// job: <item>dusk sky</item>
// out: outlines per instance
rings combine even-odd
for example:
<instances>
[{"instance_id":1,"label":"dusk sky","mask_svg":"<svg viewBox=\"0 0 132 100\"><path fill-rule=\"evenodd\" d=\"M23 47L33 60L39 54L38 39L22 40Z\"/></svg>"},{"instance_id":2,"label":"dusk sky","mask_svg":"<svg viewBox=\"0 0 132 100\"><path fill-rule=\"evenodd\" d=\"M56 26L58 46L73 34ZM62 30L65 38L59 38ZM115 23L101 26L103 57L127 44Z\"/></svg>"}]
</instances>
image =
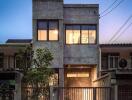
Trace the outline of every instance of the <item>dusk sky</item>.
<instances>
[{"instance_id":1,"label":"dusk sky","mask_svg":"<svg viewBox=\"0 0 132 100\"><path fill-rule=\"evenodd\" d=\"M111 11L111 9L115 9L113 11L100 19L100 26L99 24L100 30L99 34L100 36L100 43L107 43L115 33L119 35L113 37L115 37L111 43L115 43L113 42L120 43L132 43L132 17L129 16L132 16L132 0L64 0L65 5L66 4L68 3L77 4L91 4L89 3L95 4L99 4L100 8L99 7L100 13L107 9L114 1L115 3L110 10L109 9L106 13L110 11ZM4 43L7 39L13 39L32 38L32 0L0 0L0 43ZM130 19L126 25L119 31L119 29L125 22L128 18ZM119 4L119 5L117 8L116 6ZM102 14L101 15L102 17ZM131 27L128 27L129 26Z\"/></svg>"}]
</instances>

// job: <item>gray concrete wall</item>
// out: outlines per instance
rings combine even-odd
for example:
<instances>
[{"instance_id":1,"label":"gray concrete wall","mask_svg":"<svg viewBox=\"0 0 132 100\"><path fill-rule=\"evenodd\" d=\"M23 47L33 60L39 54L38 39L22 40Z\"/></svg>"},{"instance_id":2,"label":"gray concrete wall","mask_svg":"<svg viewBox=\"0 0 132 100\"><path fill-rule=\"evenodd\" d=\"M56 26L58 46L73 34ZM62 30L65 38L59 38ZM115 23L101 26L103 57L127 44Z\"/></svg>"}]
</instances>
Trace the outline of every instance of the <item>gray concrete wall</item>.
<instances>
[{"instance_id":1,"label":"gray concrete wall","mask_svg":"<svg viewBox=\"0 0 132 100\"><path fill-rule=\"evenodd\" d=\"M50 1L44 0L33 0L33 19L63 19L63 2L57 2L56 0L52 1L48 0Z\"/></svg>"},{"instance_id":2,"label":"gray concrete wall","mask_svg":"<svg viewBox=\"0 0 132 100\"><path fill-rule=\"evenodd\" d=\"M98 50L99 32L99 19L98 14L99 16L98 11L98 5L93 5L89 4L83 5L70 5L66 4L68 5L64 5L64 24L93 24L97 25L97 44L93 45L65 45L64 50L64 64L96 64L100 63L98 62L99 54Z\"/></svg>"},{"instance_id":3,"label":"gray concrete wall","mask_svg":"<svg viewBox=\"0 0 132 100\"><path fill-rule=\"evenodd\" d=\"M98 64L98 52L99 30L99 20L98 5L89 5L91 4L83 5L75 5L69 4L71 5L65 4L62 3L64 2L57 2L57 0L50 2L52 1L47 2L47 0L43 0L43 3L42 0L35 0L33 3L33 47L35 51L38 48L44 48L46 47L50 49L54 56L54 58L52 66L55 67L63 67L64 64ZM97 26L97 44L93 45L65 45L64 40L65 42L65 30L63 26L63 24L96 24ZM55 19L59 20L59 41L57 42L43 42L37 41L37 19L47 19L51 20ZM64 16L64 20L63 18Z\"/></svg>"},{"instance_id":4,"label":"gray concrete wall","mask_svg":"<svg viewBox=\"0 0 132 100\"><path fill-rule=\"evenodd\" d=\"M52 63L52 67L56 68L61 67L62 69L63 65L63 19L62 21L63 17L63 2L59 0L52 1L48 0L50 1L44 0L39 1L41 0L37 0L33 2L33 49L36 50L38 48L48 48L51 52L53 55L54 59ZM60 21L59 22L59 40L55 42L50 42L46 41L46 42L41 41L37 41L37 20L39 19L56 20Z\"/></svg>"},{"instance_id":5,"label":"gray concrete wall","mask_svg":"<svg viewBox=\"0 0 132 100\"><path fill-rule=\"evenodd\" d=\"M64 23L69 24L98 24L99 18L98 5L87 4L83 5L84 4L75 5L69 4L71 5L65 4L64 7Z\"/></svg>"},{"instance_id":6,"label":"gray concrete wall","mask_svg":"<svg viewBox=\"0 0 132 100\"><path fill-rule=\"evenodd\" d=\"M87 64L92 65L98 64L98 46L96 45L66 45L64 51L64 63L67 64L86 64L89 65Z\"/></svg>"}]
</instances>

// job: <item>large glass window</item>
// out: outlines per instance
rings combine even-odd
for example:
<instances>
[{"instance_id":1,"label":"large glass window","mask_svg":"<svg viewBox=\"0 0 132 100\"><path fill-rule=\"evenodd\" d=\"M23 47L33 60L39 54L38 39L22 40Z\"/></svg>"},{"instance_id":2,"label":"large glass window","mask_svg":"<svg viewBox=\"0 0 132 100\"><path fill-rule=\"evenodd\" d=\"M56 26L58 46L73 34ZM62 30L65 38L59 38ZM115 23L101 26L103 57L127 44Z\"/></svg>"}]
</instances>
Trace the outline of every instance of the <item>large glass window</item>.
<instances>
[{"instance_id":1,"label":"large glass window","mask_svg":"<svg viewBox=\"0 0 132 100\"><path fill-rule=\"evenodd\" d=\"M54 41L58 40L58 21L38 21L38 31L37 29L38 33L38 40L41 41Z\"/></svg>"},{"instance_id":2,"label":"large glass window","mask_svg":"<svg viewBox=\"0 0 132 100\"><path fill-rule=\"evenodd\" d=\"M66 25L66 44L95 44L96 42L96 26L94 25Z\"/></svg>"},{"instance_id":3,"label":"large glass window","mask_svg":"<svg viewBox=\"0 0 132 100\"><path fill-rule=\"evenodd\" d=\"M0 53L0 68L3 68L4 64L4 54L2 53Z\"/></svg>"}]
</instances>

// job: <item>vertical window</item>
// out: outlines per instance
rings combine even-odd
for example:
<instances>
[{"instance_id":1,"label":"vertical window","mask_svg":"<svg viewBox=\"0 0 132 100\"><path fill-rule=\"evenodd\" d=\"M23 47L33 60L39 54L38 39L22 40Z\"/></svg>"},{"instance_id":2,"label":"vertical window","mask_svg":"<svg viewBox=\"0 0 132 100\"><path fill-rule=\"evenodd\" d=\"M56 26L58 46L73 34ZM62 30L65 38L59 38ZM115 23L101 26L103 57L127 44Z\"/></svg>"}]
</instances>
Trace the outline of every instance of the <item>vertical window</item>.
<instances>
[{"instance_id":1,"label":"vertical window","mask_svg":"<svg viewBox=\"0 0 132 100\"><path fill-rule=\"evenodd\" d=\"M66 44L95 44L96 42L96 26L94 25L66 25Z\"/></svg>"},{"instance_id":2,"label":"vertical window","mask_svg":"<svg viewBox=\"0 0 132 100\"><path fill-rule=\"evenodd\" d=\"M0 68L3 68L4 66L4 54L2 53L0 53Z\"/></svg>"},{"instance_id":3,"label":"vertical window","mask_svg":"<svg viewBox=\"0 0 132 100\"><path fill-rule=\"evenodd\" d=\"M67 38L66 43L69 44L79 44L80 42L80 26L78 25L70 25L65 27L67 28L66 32L66 40Z\"/></svg>"},{"instance_id":4,"label":"vertical window","mask_svg":"<svg viewBox=\"0 0 132 100\"><path fill-rule=\"evenodd\" d=\"M96 41L96 27L94 26L89 26L89 43L94 44Z\"/></svg>"},{"instance_id":5,"label":"vertical window","mask_svg":"<svg viewBox=\"0 0 132 100\"><path fill-rule=\"evenodd\" d=\"M113 54L109 54L108 58L109 68L111 69L115 68L114 69L119 67L119 54L117 53L111 53Z\"/></svg>"},{"instance_id":6,"label":"vertical window","mask_svg":"<svg viewBox=\"0 0 132 100\"><path fill-rule=\"evenodd\" d=\"M38 40L41 41L51 41L58 40L58 21L38 21L38 31L37 29L38 33Z\"/></svg>"},{"instance_id":7,"label":"vertical window","mask_svg":"<svg viewBox=\"0 0 132 100\"><path fill-rule=\"evenodd\" d=\"M58 23L55 21L51 21L53 22L49 22L49 40L58 40Z\"/></svg>"},{"instance_id":8,"label":"vertical window","mask_svg":"<svg viewBox=\"0 0 132 100\"><path fill-rule=\"evenodd\" d=\"M42 21L38 22L38 40L41 40L39 41L43 40L47 40L47 22L40 22Z\"/></svg>"},{"instance_id":9,"label":"vertical window","mask_svg":"<svg viewBox=\"0 0 132 100\"><path fill-rule=\"evenodd\" d=\"M57 68L54 69L54 73L50 78L49 85L52 86L58 86L59 82L59 69Z\"/></svg>"},{"instance_id":10,"label":"vertical window","mask_svg":"<svg viewBox=\"0 0 132 100\"><path fill-rule=\"evenodd\" d=\"M132 67L132 53L130 53L130 64L131 62L130 67L131 69Z\"/></svg>"},{"instance_id":11,"label":"vertical window","mask_svg":"<svg viewBox=\"0 0 132 100\"><path fill-rule=\"evenodd\" d=\"M23 55L23 56L17 53L15 53L14 58L14 64L15 68L17 68L21 69L22 67L29 68L31 65L31 55L29 54Z\"/></svg>"},{"instance_id":12,"label":"vertical window","mask_svg":"<svg viewBox=\"0 0 132 100\"><path fill-rule=\"evenodd\" d=\"M102 70L107 70L108 68L108 54L106 53L102 53L101 62L101 66L102 64L101 69Z\"/></svg>"},{"instance_id":13,"label":"vertical window","mask_svg":"<svg viewBox=\"0 0 132 100\"><path fill-rule=\"evenodd\" d=\"M89 40L89 36L88 27L87 25L83 25L82 28L81 32L82 34L81 39L81 43L84 44L88 44Z\"/></svg>"},{"instance_id":14,"label":"vertical window","mask_svg":"<svg viewBox=\"0 0 132 100\"><path fill-rule=\"evenodd\" d=\"M14 64L15 68L20 68L21 64L22 63L23 63L20 58L22 58L16 53L15 52L14 59ZM25 63L24 62L24 64L25 64ZM25 66L24 65L24 67L25 67Z\"/></svg>"}]
</instances>

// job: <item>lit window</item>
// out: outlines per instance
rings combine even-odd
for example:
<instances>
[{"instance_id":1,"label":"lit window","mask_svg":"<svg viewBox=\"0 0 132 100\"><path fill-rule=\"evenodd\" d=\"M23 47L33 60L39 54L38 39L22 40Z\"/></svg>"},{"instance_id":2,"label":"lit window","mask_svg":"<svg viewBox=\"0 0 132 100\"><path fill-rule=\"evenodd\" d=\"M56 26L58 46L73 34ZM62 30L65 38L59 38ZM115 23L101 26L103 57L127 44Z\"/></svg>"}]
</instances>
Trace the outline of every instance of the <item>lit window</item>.
<instances>
[{"instance_id":1,"label":"lit window","mask_svg":"<svg viewBox=\"0 0 132 100\"><path fill-rule=\"evenodd\" d=\"M69 73L68 72L67 77L89 77L89 73L83 73L79 72L81 73Z\"/></svg>"},{"instance_id":2,"label":"lit window","mask_svg":"<svg viewBox=\"0 0 132 100\"><path fill-rule=\"evenodd\" d=\"M66 43L69 44L79 44L80 42L80 26L78 25L73 25L71 26L67 26L66 35L66 39L67 39Z\"/></svg>"},{"instance_id":3,"label":"lit window","mask_svg":"<svg viewBox=\"0 0 132 100\"><path fill-rule=\"evenodd\" d=\"M38 40L47 40L47 31L45 30L38 30Z\"/></svg>"},{"instance_id":4,"label":"lit window","mask_svg":"<svg viewBox=\"0 0 132 100\"><path fill-rule=\"evenodd\" d=\"M49 40L58 40L58 23L54 22L49 22Z\"/></svg>"},{"instance_id":5,"label":"lit window","mask_svg":"<svg viewBox=\"0 0 132 100\"><path fill-rule=\"evenodd\" d=\"M42 40L47 41L51 41L58 40L58 21L38 21L38 40L40 41L44 41Z\"/></svg>"},{"instance_id":6,"label":"lit window","mask_svg":"<svg viewBox=\"0 0 132 100\"><path fill-rule=\"evenodd\" d=\"M47 40L47 22L39 21L38 24L38 40L41 40L39 41L43 40Z\"/></svg>"},{"instance_id":7,"label":"lit window","mask_svg":"<svg viewBox=\"0 0 132 100\"><path fill-rule=\"evenodd\" d=\"M80 32L82 32L81 43L83 44L87 44L89 40L88 41L89 37L88 39L89 36L88 31L88 26L87 25L83 25L82 27L82 31Z\"/></svg>"},{"instance_id":8,"label":"lit window","mask_svg":"<svg viewBox=\"0 0 132 100\"><path fill-rule=\"evenodd\" d=\"M67 25L66 28L66 44L95 44L96 42L96 26L94 25Z\"/></svg>"},{"instance_id":9,"label":"lit window","mask_svg":"<svg viewBox=\"0 0 132 100\"><path fill-rule=\"evenodd\" d=\"M53 74L50 78L49 85L52 86L58 86L58 73Z\"/></svg>"},{"instance_id":10,"label":"lit window","mask_svg":"<svg viewBox=\"0 0 132 100\"><path fill-rule=\"evenodd\" d=\"M94 44L96 41L96 27L94 26L89 26L89 43Z\"/></svg>"}]
</instances>

